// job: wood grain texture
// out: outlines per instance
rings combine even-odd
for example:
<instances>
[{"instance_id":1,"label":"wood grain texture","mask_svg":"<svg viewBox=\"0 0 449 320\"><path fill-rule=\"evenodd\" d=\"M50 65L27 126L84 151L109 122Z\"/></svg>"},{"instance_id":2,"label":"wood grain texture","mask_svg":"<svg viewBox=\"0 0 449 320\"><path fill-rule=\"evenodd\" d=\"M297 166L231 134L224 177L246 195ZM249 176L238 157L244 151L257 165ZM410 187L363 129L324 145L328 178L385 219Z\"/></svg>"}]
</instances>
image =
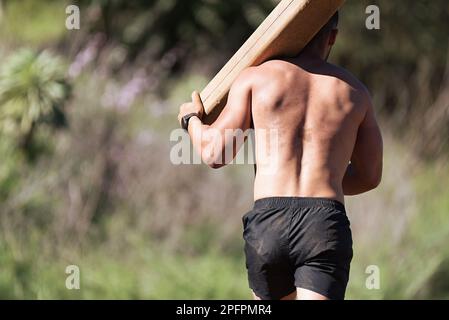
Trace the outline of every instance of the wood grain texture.
<instances>
[{"instance_id":1,"label":"wood grain texture","mask_svg":"<svg viewBox=\"0 0 449 320\"><path fill-rule=\"evenodd\" d=\"M250 37L210 82L201 93L206 115L204 122L210 124L216 119L225 105L231 85L245 68L258 65L266 61L279 56L288 57L296 56L302 50L343 4L345 0L282 0Z\"/></svg>"}]
</instances>

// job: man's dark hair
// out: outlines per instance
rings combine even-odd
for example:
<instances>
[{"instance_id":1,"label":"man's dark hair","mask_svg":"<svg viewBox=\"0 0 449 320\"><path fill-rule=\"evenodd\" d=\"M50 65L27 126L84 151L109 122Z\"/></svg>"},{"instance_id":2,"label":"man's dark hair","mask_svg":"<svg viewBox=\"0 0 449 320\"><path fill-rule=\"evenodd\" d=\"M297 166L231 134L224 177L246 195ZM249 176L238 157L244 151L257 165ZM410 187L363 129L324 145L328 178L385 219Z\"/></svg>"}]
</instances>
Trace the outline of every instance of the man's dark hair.
<instances>
[{"instance_id":1,"label":"man's dark hair","mask_svg":"<svg viewBox=\"0 0 449 320\"><path fill-rule=\"evenodd\" d=\"M323 39L323 37L328 36L331 31L337 28L339 20L339 13L338 10L322 28L317 34L312 41L312 42L317 41L319 41Z\"/></svg>"}]
</instances>

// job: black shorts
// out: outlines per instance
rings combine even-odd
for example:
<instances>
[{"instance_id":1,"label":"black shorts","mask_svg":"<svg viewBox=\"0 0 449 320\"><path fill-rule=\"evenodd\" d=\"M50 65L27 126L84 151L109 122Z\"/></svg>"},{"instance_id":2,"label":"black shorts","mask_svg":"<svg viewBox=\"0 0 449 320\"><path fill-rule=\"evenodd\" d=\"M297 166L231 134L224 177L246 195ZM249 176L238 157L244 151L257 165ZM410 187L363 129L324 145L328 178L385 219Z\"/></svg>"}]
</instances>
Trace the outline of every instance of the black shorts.
<instances>
[{"instance_id":1,"label":"black shorts","mask_svg":"<svg viewBox=\"0 0 449 320\"><path fill-rule=\"evenodd\" d=\"M297 287L310 290L320 294L330 299L340 300L344 299L347 284L349 277L350 264L353 255L350 223L346 215L344 205L337 201L317 198L300 198L279 197L262 199L255 202L254 208L243 217L246 263L250 287L258 297L262 299L277 300L294 292Z\"/></svg>"}]
</instances>

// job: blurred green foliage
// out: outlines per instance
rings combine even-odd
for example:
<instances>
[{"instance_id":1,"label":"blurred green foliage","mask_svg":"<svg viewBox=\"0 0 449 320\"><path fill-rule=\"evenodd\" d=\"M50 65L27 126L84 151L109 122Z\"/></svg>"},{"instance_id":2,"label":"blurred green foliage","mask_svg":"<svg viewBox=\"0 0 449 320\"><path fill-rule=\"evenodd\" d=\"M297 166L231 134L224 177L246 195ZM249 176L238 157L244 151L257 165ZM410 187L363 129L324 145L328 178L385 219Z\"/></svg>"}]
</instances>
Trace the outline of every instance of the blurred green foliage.
<instances>
[{"instance_id":1,"label":"blurred green foliage","mask_svg":"<svg viewBox=\"0 0 449 320\"><path fill-rule=\"evenodd\" d=\"M151 54L155 59L159 59L165 54L176 47L183 46L193 54L210 54L211 50L218 52L223 49L229 51L245 39L251 30L255 29L268 12L272 10L276 1L270 0L247 0L243 6L241 1L237 0L220 1L214 0L190 0L186 1L164 0L137 1L115 0L111 1L95 0L80 0L76 2L82 7L93 12L89 27L92 32L105 32L108 38L122 42L130 48L129 57L134 58L140 54Z\"/></svg>"},{"instance_id":2,"label":"blurred green foliage","mask_svg":"<svg viewBox=\"0 0 449 320\"><path fill-rule=\"evenodd\" d=\"M169 161L170 145L168 135L176 126L177 105L188 99L192 89L200 89L244 41L273 7L276 1L166 0L75 0L81 7L81 30L68 32L64 27L66 1L40 0L1 0L0 8L0 156L0 298L26 298L155 298L250 298L244 267L240 217L252 204L252 167L234 167L212 172L201 166L174 167ZM350 200L349 204L363 201L363 210L351 212L353 220L364 222L353 226L355 249L348 299L449 298L447 265L449 257L445 244L449 231L449 192L446 186L449 126L449 81L447 23L449 6L446 0L387 1L348 0L341 12L340 36L331 58L334 63L344 66L365 82L372 93L383 129L387 136L386 173L382 187L367 198ZM365 28L365 7L375 3L381 8L381 31L370 31ZM81 270L81 291L70 291L65 288L65 266L77 264ZM373 263L381 269L381 290L367 290L365 268ZM65 130L53 130L68 123ZM404 202L412 209L410 214L404 207Z\"/></svg>"},{"instance_id":3,"label":"blurred green foliage","mask_svg":"<svg viewBox=\"0 0 449 320\"><path fill-rule=\"evenodd\" d=\"M0 129L4 135L12 135L20 139L24 148L28 148L32 142L34 130L43 123L56 127L60 127L65 124L63 106L69 95L69 85L65 79L65 70L60 59L45 51L39 54L29 50L23 50L13 55L5 61L0 71Z\"/></svg>"},{"instance_id":4,"label":"blurred green foliage","mask_svg":"<svg viewBox=\"0 0 449 320\"><path fill-rule=\"evenodd\" d=\"M65 34L66 30L63 26L65 22L65 15L60 13L65 12L65 7L68 1L60 0L47 0L43 1L35 0L2 0L0 3L0 36L2 40L10 42L16 45L26 44L29 47L37 47L57 41Z\"/></svg>"}]
</instances>

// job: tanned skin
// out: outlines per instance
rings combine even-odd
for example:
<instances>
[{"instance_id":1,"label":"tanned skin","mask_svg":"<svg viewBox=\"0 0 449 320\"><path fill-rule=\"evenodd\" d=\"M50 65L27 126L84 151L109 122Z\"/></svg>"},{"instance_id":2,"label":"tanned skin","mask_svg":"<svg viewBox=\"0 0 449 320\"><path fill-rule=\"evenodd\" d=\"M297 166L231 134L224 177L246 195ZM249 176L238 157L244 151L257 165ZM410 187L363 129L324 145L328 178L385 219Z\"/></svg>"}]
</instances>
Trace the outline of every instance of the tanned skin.
<instances>
[{"instance_id":1,"label":"tanned skin","mask_svg":"<svg viewBox=\"0 0 449 320\"><path fill-rule=\"evenodd\" d=\"M260 150L261 142L256 134L256 151L258 167L254 185L254 199L273 197L314 197L334 199L344 204L344 196L358 195L374 189L380 184L382 173L383 144L380 130L376 120L370 95L364 85L344 69L327 63L327 59L335 42L338 31L335 26L304 49L298 57L290 59L271 60L259 66L246 69L234 83L230 91L227 104L218 119L211 125L204 125L201 120L204 110L199 94L195 91L192 95L192 103L183 104L180 109L179 118L190 113L198 113L200 117L195 117L190 120L188 131L194 147L202 155L203 161L213 168L218 168L224 166L224 150L235 142L234 138L225 136L225 129L237 129L246 130L250 128L252 117L256 133L257 129L278 130L278 148ZM297 292L284 299L327 299L325 297L305 289L297 288ZM241 145L231 147L234 158ZM212 138L218 132L222 133L223 139ZM263 170L264 166L271 166L270 170ZM211 152L211 150L221 150L222 152Z\"/></svg>"}]
</instances>

